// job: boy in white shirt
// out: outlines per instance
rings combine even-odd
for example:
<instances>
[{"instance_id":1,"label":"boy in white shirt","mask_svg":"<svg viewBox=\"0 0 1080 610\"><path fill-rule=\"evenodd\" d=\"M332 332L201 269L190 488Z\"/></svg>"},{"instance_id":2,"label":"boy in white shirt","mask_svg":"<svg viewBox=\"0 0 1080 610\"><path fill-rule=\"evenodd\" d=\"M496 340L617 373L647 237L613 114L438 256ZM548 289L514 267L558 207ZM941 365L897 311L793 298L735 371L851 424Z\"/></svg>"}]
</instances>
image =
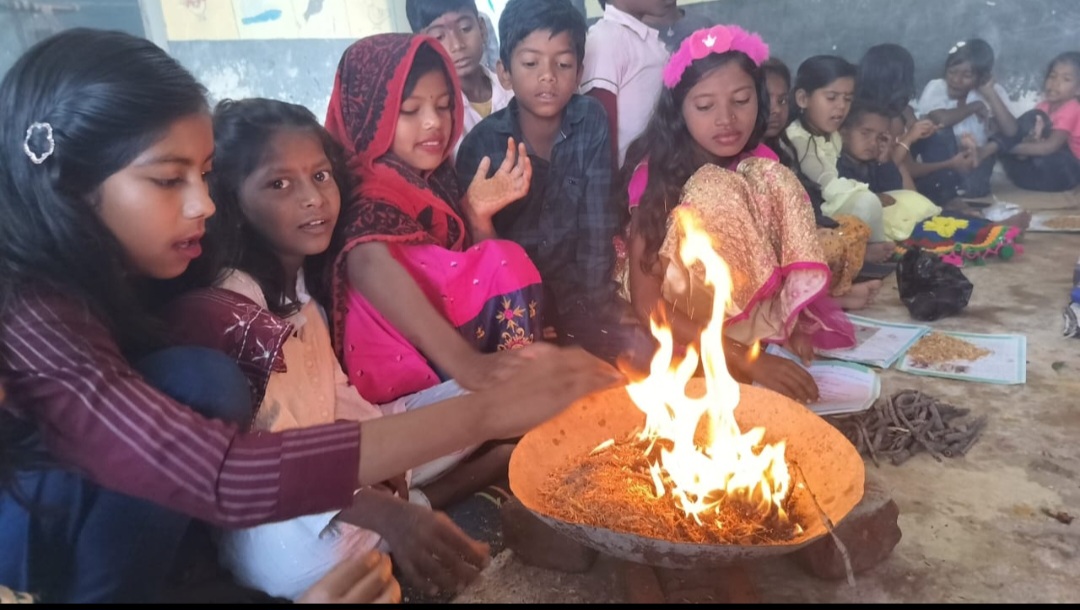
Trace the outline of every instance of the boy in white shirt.
<instances>
[{"instance_id":1,"label":"boy in white shirt","mask_svg":"<svg viewBox=\"0 0 1080 610\"><path fill-rule=\"evenodd\" d=\"M407 18L414 33L428 35L439 41L451 57L462 88L464 113L464 127L462 138L478 123L491 114L505 108L513 97L513 92L503 87L497 77L484 63L485 52L488 46L488 39L495 37L495 32L489 31L486 19L482 19L476 6L475 0L406 0ZM454 146L460 145L460 139Z\"/></svg>"},{"instance_id":2,"label":"boy in white shirt","mask_svg":"<svg viewBox=\"0 0 1080 610\"><path fill-rule=\"evenodd\" d=\"M987 147L990 137L997 132L1012 137L1017 131L1016 120L1006 104L1007 92L993 80L994 53L989 44L979 38L957 44L949 53L945 66L944 78L933 80L927 84L915 107L919 118L928 118L941 128L932 137L919 141L912 151L925 163L947 161L963 151L972 161L966 172L943 170L916 179L918 190L940 205L947 203L955 197L978 198L990 195L990 178L996 159Z\"/></svg>"},{"instance_id":3,"label":"boy in white shirt","mask_svg":"<svg viewBox=\"0 0 1080 610\"><path fill-rule=\"evenodd\" d=\"M587 37L580 93L597 98L607 111L612 142L617 164L621 166L629 146L645 130L663 86L663 69L670 55L657 29L650 27L642 20L647 17L663 18L673 0L599 0L605 11L603 17L590 28Z\"/></svg>"}]
</instances>

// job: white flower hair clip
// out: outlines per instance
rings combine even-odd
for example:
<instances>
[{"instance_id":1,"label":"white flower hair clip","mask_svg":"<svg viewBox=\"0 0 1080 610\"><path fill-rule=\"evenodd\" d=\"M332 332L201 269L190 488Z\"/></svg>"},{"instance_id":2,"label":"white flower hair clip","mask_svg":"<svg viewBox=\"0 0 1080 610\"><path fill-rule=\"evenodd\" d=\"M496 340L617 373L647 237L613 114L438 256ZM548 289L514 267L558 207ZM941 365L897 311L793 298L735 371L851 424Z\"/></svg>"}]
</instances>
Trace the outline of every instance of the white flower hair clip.
<instances>
[{"instance_id":1,"label":"white flower hair clip","mask_svg":"<svg viewBox=\"0 0 1080 610\"><path fill-rule=\"evenodd\" d=\"M55 145L54 132L51 124L44 122L34 122L27 128L23 146L23 150L34 165L40 165L55 153ZM32 148L32 141L36 141L39 134L42 135L45 144L43 152L36 152Z\"/></svg>"},{"instance_id":2,"label":"white flower hair clip","mask_svg":"<svg viewBox=\"0 0 1080 610\"><path fill-rule=\"evenodd\" d=\"M960 41L950 49L949 54L950 55L955 54L958 50L962 48L966 45L966 41Z\"/></svg>"}]
</instances>

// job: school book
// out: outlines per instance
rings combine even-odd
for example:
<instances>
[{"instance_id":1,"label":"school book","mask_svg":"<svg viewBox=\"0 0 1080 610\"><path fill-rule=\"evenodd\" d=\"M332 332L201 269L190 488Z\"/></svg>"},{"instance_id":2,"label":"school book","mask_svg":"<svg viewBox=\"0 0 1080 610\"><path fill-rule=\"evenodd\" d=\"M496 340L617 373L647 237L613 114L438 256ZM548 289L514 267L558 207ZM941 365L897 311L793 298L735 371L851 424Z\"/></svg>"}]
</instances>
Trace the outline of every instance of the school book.
<instances>
[{"instance_id":1,"label":"school book","mask_svg":"<svg viewBox=\"0 0 1080 610\"><path fill-rule=\"evenodd\" d=\"M930 326L888 322L848 314L849 319L855 328L856 334L856 343L854 347L841 350L821 350L817 352L819 356L886 369L890 368L917 340L930 331Z\"/></svg>"},{"instance_id":2,"label":"school book","mask_svg":"<svg viewBox=\"0 0 1080 610\"><path fill-rule=\"evenodd\" d=\"M771 345L766 349L767 353L792 360L808 371L814 379L819 391L819 400L805 406L820 416L860 412L869 409L880 396L881 390L880 378L874 370L855 363L836 361L816 360L807 368L791 353L776 345Z\"/></svg>"},{"instance_id":3,"label":"school book","mask_svg":"<svg viewBox=\"0 0 1080 610\"><path fill-rule=\"evenodd\" d=\"M965 355L950 358L948 353L931 353L921 354L914 346L905 353L898 370L915 375L937 377L965 381L1006 385L1022 385L1026 383L1026 335L997 335L935 331L946 337L963 341Z\"/></svg>"}]
</instances>

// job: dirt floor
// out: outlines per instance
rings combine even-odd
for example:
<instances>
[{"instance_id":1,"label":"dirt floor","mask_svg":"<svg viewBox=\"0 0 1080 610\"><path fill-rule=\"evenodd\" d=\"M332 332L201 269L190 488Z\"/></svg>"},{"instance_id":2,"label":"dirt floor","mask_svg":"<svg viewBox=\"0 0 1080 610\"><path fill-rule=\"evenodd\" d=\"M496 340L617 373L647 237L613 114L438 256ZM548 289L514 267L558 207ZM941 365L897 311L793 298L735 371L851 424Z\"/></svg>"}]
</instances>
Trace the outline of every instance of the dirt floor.
<instances>
[{"instance_id":1,"label":"dirt floor","mask_svg":"<svg viewBox=\"0 0 1080 610\"><path fill-rule=\"evenodd\" d=\"M1078 602L1080 597L1080 403L1080 340L1062 338L1061 310L1067 302L1074 266L1080 254L1080 234L1029 233L1024 237L1025 254L1011 261L964 269L976 288L965 313L933 324L935 328L973 332L1026 334L1028 341L1028 374L1026 386L1005 387L911 376L891 370L882 373L883 396L905 388L917 388L953 404L990 417L988 428L966 458L937 462L924 452L899 467L866 465L888 484L899 507L903 538L888 561L858 577L856 586L818 580L803 573L790 559L782 558L746 566L761 599L769 602ZM457 602L617 602L623 599L609 562L602 562L588 575L568 575L524 566L508 550L495 559L480 581L458 598ZM1080 193L1047 196L1002 186L994 190L1000 200L1017 203L1031 210L1080 210ZM898 296L894 278L890 278L882 297L865 315L885 320L911 321ZM1067 512L1079 519L1068 526L1044 514L1044 509Z\"/></svg>"}]
</instances>

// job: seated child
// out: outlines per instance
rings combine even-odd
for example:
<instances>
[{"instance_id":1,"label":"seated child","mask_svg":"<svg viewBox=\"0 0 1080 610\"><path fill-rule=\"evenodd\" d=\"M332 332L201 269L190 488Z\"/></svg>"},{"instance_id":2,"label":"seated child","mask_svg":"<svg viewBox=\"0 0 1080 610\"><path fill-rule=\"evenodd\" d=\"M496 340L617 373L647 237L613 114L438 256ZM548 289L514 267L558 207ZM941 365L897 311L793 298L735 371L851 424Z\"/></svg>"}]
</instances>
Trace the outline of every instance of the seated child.
<instances>
[{"instance_id":1,"label":"seated child","mask_svg":"<svg viewBox=\"0 0 1080 610\"><path fill-rule=\"evenodd\" d=\"M284 331L262 346L268 371L255 382L258 398L252 429L267 433L328 424L339 420L364 421L422 407L463 394L457 383L448 382L378 408L367 402L348 382L335 356L321 305L310 295L316 285L308 282L309 270L315 277L336 225L346 173L339 147L306 108L278 101L255 99L220 103L214 115L215 169L209 184L218 209L204 241L210 258L191 271L222 290L200 290L181 297L169 307L172 328L191 339L213 324L223 318L222 326L250 322L275 325ZM242 585L295 600L346 556L365 553L383 541L410 584L427 586L427 579L453 590L465 581L442 581L426 560L446 543L457 552L444 561L448 573L479 567L488 550L431 509L440 509L505 476L510 445L479 455L470 447L412 470L403 500L381 488L360 489L350 509L311 515L252 528L221 531L219 546L221 560ZM240 362L249 356L241 349L224 349ZM220 348L220 334L212 348Z\"/></svg>"},{"instance_id":2,"label":"seated child","mask_svg":"<svg viewBox=\"0 0 1080 610\"><path fill-rule=\"evenodd\" d=\"M945 64L944 78L930 81L923 90L916 107L918 118L928 118L940 128L933 135L920 141L913 151L923 163L938 163L953 160L961 152L971 161L966 171L961 167L944 170L946 174L932 173L918 180L919 191L939 205L945 205L957 197L978 198L990 195L990 178L996 158L992 149L986 147L992 134L999 133L1007 137L1015 136L1017 129L1016 121L1006 103L1007 93L993 78L994 52L988 43L979 38L956 44L950 51Z\"/></svg>"},{"instance_id":3,"label":"seated child","mask_svg":"<svg viewBox=\"0 0 1080 610\"><path fill-rule=\"evenodd\" d=\"M627 284L635 312L646 321L659 310L671 324L676 341L686 346L698 341L709 316L711 297L698 272L685 269L674 257L680 238L678 226L670 221L676 207L689 210L711 236L713 245L730 267L734 285L724 335L729 367L741 379L756 382L804 402L818 398L817 385L801 366L764 353L756 359L747 356L748 347L759 341L782 343L808 362L815 347L846 347L854 344L854 329L829 295L830 273L819 244L811 206L798 179L761 142L769 117L765 77L759 65L768 57L768 47L756 36L733 26L719 26L693 33L673 56L664 73L664 88L655 114L643 136L631 146L622 182L631 211Z\"/></svg>"},{"instance_id":4,"label":"seated child","mask_svg":"<svg viewBox=\"0 0 1080 610\"><path fill-rule=\"evenodd\" d=\"M997 135L987 147L992 151L1001 151L1001 161L1008 177L1018 187L1035 191L1058 192L1070 190L1080 185L1080 100L1080 52L1067 52L1054 59L1048 69L1044 90L1044 99L1035 109L1018 118L1018 131L1013 138Z\"/></svg>"},{"instance_id":5,"label":"seated child","mask_svg":"<svg viewBox=\"0 0 1080 610\"><path fill-rule=\"evenodd\" d=\"M495 439L516 438L582 396L617 382L610 367L578 350L539 345L500 356L493 387L401 414L272 432L248 430L262 385L250 383L260 370L286 372L274 353L292 332L288 325L251 303L252 317L211 328L201 319L196 326L213 341L238 340L249 374L224 352L180 343L158 313L159 291L203 257L201 241L215 210L205 182L215 160L214 130L203 87L176 60L148 40L120 32L74 27L39 42L16 61L0 83L0 141L10 142L12 152L0 165L0 377L6 391L0 435L25 441L35 461L16 465L17 490L0 489L0 582L13 589L43 594L43 602L151 602L162 592L183 537L195 519L223 528L246 528L352 507L356 489L379 484L439 457ZM293 231L314 237L326 227L315 214L290 226ZM438 562L467 567L460 575L476 574L476 566L447 550Z\"/></svg>"},{"instance_id":6,"label":"seated child","mask_svg":"<svg viewBox=\"0 0 1080 610\"><path fill-rule=\"evenodd\" d=\"M840 177L854 180L867 185L870 191L881 197L883 207L883 221L887 239L895 242L904 241L910 237L917 223L940 214L942 209L914 190L914 182L904 169L890 159L881 162L883 143L891 140L891 118L887 110L871 102L856 102L852 107L841 130L843 144L842 153L837 165Z\"/></svg>"},{"instance_id":7,"label":"seated child","mask_svg":"<svg viewBox=\"0 0 1080 610\"><path fill-rule=\"evenodd\" d=\"M865 184L883 201L883 219L888 239L901 245L901 250L914 245L948 257L951 262L962 264L965 259L981 260L997 253L1006 259L1011 256L1018 228L990 222L975 216L949 213L945 214L927 198L912 189L913 181L904 166L895 164L891 159L892 138L889 130L890 118L886 110L870 102L856 102L842 128L843 150L838 166L840 176Z\"/></svg>"},{"instance_id":8,"label":"seated child","mask_svg":"<svg viewBox=\"0 0 1080 610\"><path fill-rule=\"evenodd\" d=\"M523 249L510 241L486 239L491 216L527 193L532 169L523 147L509 141L506 160L489 179L487 162L481 163L485 174L472 180L465 198L461 197L450 155L462 129L462 104L448 55L432 38L387 33L359 40L344 52L327 115L327 129L346 150L352 191L346 196L330 252L333 262L329 274L333 345L353 385L372 403L385 403L453 379L470 391L491 385L506 351L534 342L541 327L535 315L542 302L541 277Z\"/></svg>"},{"instance_id":9,"label":"seated child","mask_svg":"<svg viewBox=\"0 0 1080 610\"><path fill-rule=\"evenodd\" d=\"M580 92L595 97L603 106L607 113L616 167L621 167L630 143L644 131L662 89L662 71L670 55L657 30L643 22L647 18L663 18L667 12L667 0L608 0L604 5L604 15L588 30Z\"/></svg>"},{"instance_id":10,"label":"seated child","mask_svg":"<svg viewBox=\"0 0 1080 610\"><path fill-rule=\"evenodd\" d=\"M835 56L815 56L803 62L796 75L793 99L798 107L796 117L785 130L787 141L791 143L798 170L820 189L823 202L821 208L825 215L834 218L840 215L849 215L857 217L869 226L871 233L867 256L868 261L876 263L884 261L892 255L894 248L886 233L883 212L884 202L862 182L840 177L838 167L842 146L842 137L839 131L850 109L854 94L856 68L843 59Z\"/></svg>"},{"instance_id":11,"label":"seated child","mask_svg":"<svg viewBox=\"0 0 1080 610\"><path fill-rule=\"evenodd\" d=\"M486 16L481 17L474 0L407 0L405 6L406 14L413 32L430 36L440 42L450 56L460 84L464 111L463 136L484 118L506 107L513 95L512 91L502 85L492 70L484 64L484 57L489 41L495 39L495 32L488 29Z\"/></svg>"},{"instance_id":12,"label":"seated child","mask_svg":"<svg viewBox=\"0 0 1080 610\"><path fill-rule=\"evenodd\" d=\"M495 168L505 162L507 138L526 143L533 172L528 194L491 217L494 233L520 244L540 270L546 293L543 319L555 328L560 343L578 345L612 363L638 340L643 364L652 354L651 344L636 325L622 325L623 311L612 276L615 254L611 243L620 223L620 213L610 202L612 166L609 131L604 110L595 99L577 94L586 37L586 20L567 0L510 0L500 18L501 50L500 78L516 93L508 108L485 119L464 139L456 160L457 174L464 189L486 156Z\"/></svg>"},{"instance_id":13,"label":"seated child","mask_svg":"<svg viewBox=\"0 0 1080 610\"><path fill-rule=\"evenodd\" d=\"M896 44L879 44L868 49L859 63L856 87L856 101L865 101L883 107L892 118L891 131L893 146L887 146L882 161L890 159L915 180L937 173L936 181L944 175L953 176L971 171L974 152L963 150L957 152L952 158L937 162L927 162L912 154L912 148L925 139L935 135L938 129L937 125L929 119L917 119L912 105L916 93L914 77L914 60L908 49Z\"/></svg>"},{"instance_id":14,"label":"seated child","mask_svg":"<svg viewBox=\"0 0 1080 610\"><path fill-rule=\"evenodd\" d=\"M769 95L770 113L763 141L779 158L781 163L796 173L807 192L814 209L818 238L832 275L829 294L846 310L857 310L867 306L873 302L882 286L881 280L854 282L862 270L870 233L869 227L855 216L843 215L834 220L821 214L822 197L819 188L799 173L793 151L784 134L790 115L788 102L790 97L791 77L790 71L784 63L776 58L769 58L762 66Z\"/></svg>"}]
</instances>

